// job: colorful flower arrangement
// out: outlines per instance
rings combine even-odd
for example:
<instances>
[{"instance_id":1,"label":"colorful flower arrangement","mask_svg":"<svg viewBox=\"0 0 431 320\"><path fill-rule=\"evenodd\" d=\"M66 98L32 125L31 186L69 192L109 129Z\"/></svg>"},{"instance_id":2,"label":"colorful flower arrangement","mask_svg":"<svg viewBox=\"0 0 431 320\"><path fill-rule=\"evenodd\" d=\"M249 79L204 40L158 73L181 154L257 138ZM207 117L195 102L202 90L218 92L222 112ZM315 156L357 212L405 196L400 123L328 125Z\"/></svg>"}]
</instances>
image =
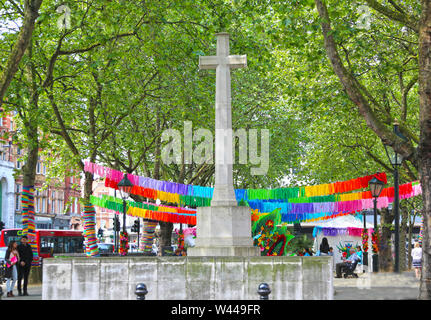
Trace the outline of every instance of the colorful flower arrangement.
<instances>
[{"instance_id":1,"label":"colorful flower arrangement","mask_svg":"<svg viewBox=\"0 0 431 320\"><path fill-rule=\"evenodd\" d=\"M120 241L119 254L124 256L127 255L128 251L129 242L128 233L126 232L120 232Z\"/></svg>"},{"instance_id":2,"label":"colorful flower arrangement","mask_svg":"<svg viewBox=\"0 0 431 320\"><path fill-rule=\"evenodd\" d=\"M363 250L364 252L368 252L368 244L369 236L367 230L368 229L363 229L362 232L361 237L362 235L362 244Z\"/></svg>"},{"instance_id":3,"label":"colorful flower arrangement","mask_svg":"<svg viewBox=\"0 0 431 320\"><path fill-rule=\"evenodd\" d=\"M184 249L184 233L180 232L178 234L178 248L180 249Z\"/></svg>"},{"instance_id":4,"label":"colorful flower arrangement","mask_svg":"<svg viewBox=\"0 0 431 320\"><path fill-rule=\"evenodd\" d=\"M338 246L337 244L337 248L342 255L342 257L347 259L350 255L350 249L352 249L352 244L348 243L344 245L343 246L340 242Z\"/></svg>"},{"instance_id":5,"label":"colorful flower arrangement","mask_svg":"<svg viewBox=\"0 0 431 320\"><path fill-rule=\"evenodd\" d=\"M268 214L260 215L257 221L253 221L252 229L254 241L254 245L259 247L263 256L281 256L286 254L286 247L290 242L293 237L288 231L287 226L281 226L281 216L278 209L273 212Z\"/></svg>"},{"instance_id":6,"label":"colorful flower arrangement","mask_svg":"<svg viewBox=\"0 0 431 320\"><path fill-rule=\"evenodd\" d=\"M378 242L379 244L379 235L377 230L372 233L372 250L374 254L377 254L379 251Z\"/></svg>"}]
</instances>

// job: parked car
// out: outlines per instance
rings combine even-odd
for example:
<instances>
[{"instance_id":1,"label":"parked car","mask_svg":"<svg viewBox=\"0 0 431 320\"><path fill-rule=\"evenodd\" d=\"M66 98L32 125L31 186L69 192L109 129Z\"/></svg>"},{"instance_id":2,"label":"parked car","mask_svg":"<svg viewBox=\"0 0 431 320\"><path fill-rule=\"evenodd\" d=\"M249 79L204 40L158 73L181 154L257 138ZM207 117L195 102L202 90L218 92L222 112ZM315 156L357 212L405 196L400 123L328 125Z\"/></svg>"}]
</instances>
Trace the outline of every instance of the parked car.
<instances>
[{"instance_id":1,"label":"parked car","mask_svg":"<svg viewBox=\"0 0 431 320\"><path fill-rule=\"evenodd\" d=\"M99 253L101 255L109 255L113 254L115 249L115 245L112 243L98 243Z\"/></svg>"}]
</instances>

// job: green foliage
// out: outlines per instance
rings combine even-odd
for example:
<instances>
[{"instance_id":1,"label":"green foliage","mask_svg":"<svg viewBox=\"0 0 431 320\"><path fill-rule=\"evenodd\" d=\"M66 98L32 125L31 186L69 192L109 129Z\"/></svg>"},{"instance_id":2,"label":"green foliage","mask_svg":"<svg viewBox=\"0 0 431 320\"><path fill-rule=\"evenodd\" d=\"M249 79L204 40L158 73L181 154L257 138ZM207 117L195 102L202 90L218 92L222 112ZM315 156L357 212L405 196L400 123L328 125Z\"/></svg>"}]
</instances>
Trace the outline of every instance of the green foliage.
<instances>
[{"instance_id":1,"label":"green foliage","mask_svg":"<svg viewBox=\"0 0 431 320\"><path fill-rule=\"evenodd\" d=\"M83 159L91 159L118 169L167 180L206 185L212 185L214 166L181 165L160 163L161 133L166 129L183 130L184 121L193 121L193 129L204 128L214 132L215 71L198 69L199 56L216 54L215 32L225 31L231 33L231 54L247 54L247 68L232 71L232 121L234 129L270 129L269 172L262 176L252 176L250 171L252 164L234 164L235 188L270 188L345 180L379 171L391 171L381 142L368 127L358 109L348 98L326 56L319 19L313 0L271 2L235 0L195 1L112 1L70 2L71 29L61 30L56 25L61 14L57 13L58 2L49 0L43 3L33 36L31 55L26 55L8 92L4 111L14 111L20 129L15 138L24 148L32 144L29 133L37 129L40 147L49 164L49 177L61 177L70 170L78 170ZM399 23L390 21L371 9L371 24L368 30L359 26L361 2L328 0L327 4L338 48L345 65L361 84L370 101L374 99L376 115L389 127L393 118L401 119L413 136L418 136L417 36L413 31L404 29ZM16 38L16 30L3 29L1 39L0 61L4 60L11 44ZM20 20L20 14L7 2L0 20L3 26L12 26L11 21ZM407 164L401 171L401 182L418 177L416 170ZM419 9L419 1L407 1L405 5L416 16ZM53 111L53 103L57 106L64 128ZM65 134L69 135L70 141L66 143Z\"/></svg>"},{"instance_id":2,"label":"green foliage","mask_svg":"<svg viewBox=\"0 0 431 320\"><path fill-rule=\"evenodd\" d=\"M313 240L308 238L307 235L303 234L304 235L299 235L295 236L288 246L286 247L287 255L296 255L299 253L303 253L305 248L312 248L313 244Z\"/></svg>"}]
</instances>

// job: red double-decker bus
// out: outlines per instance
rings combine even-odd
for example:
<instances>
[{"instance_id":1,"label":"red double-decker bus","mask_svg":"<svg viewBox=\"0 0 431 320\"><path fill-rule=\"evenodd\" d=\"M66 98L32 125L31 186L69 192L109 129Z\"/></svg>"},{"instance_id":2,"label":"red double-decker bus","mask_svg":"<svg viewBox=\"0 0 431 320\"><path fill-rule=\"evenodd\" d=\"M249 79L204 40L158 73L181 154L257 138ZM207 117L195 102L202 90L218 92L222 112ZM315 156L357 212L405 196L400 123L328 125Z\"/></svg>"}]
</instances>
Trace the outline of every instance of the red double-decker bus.
<instances>
[{"instance_id":1,"label":"red double-decker bus","mask_svg":"<svg viewBox=\"0 0 431 320\"><path fill-rule=\"evenodd\" d=\"M44 258L51 257L55 254L80 253L84 253L84 238L81 231L77 230L65 230L43 229L36 229L36 240L38 251L38 256ZM0 247L7 247L10 241L17 241L19 243L23 234L21 229L4 229L1 231L0 242Z\"/></svg>"}]
</instances>

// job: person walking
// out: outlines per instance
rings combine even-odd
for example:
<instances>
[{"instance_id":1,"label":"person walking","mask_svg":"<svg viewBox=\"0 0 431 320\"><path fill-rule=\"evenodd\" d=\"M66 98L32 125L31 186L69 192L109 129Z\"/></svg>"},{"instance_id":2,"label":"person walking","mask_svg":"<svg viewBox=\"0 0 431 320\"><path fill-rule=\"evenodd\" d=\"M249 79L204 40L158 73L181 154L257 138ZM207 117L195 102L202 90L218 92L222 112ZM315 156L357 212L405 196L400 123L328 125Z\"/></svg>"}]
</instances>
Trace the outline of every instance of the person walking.
<instances>
[{"instance_id":1,"label":"person walking","mask_svg":"<svg viewBox=\"0 0 431 320\"><path fill-rule=\"evenodd\" d=\"M18 265L18 283L17 287L19 296L28 296L27 288L28 282L28 278L30 273L31 265L33 258L33 254L31 246L28 243L28 237L24 235L21 239L21 243L18 247L18 251L21 259ZM21 283L22 279L24 280L23 287L23 292L21 289Z\"/></svg>"},{"instance_id":2,"label":"person walking","mask_svg":"<svg viewBox=\"0 0 431 320\"><path fill-rule=\"evenodd\" d=\"M19 261L19 255L16 241L10 241L5 256L6 264L6 268L5 277L7 280L6 284L7 292L7 297L14 297L13 292L14 287L17 280L17 266L16 266Z\"/></svg>"},{"instance_id":3,"label":"person walking","mask_svg":"<svg viewBox=\"0 0 431 320\"><path fill-rule=\"evenodd\" d=\"M328 241L326 237L324 237L321 242L319 249L320 253L320 255L328 255L329 253L329 247L330 249Z\"/></svg>"},{"instance_id":4,"label":"person walking","mask_svg":"<svg viewBox=\"0 0 431 320\"><path fill-rule=\"evenodd\" d=\"M414 248L411 253L412 259L412 264L415 269L416 278L419 279L420 279L420 274L422 267L422 248L421 248L419 243L417 242L416 241Z\"/></svg>"}]
</instances>

